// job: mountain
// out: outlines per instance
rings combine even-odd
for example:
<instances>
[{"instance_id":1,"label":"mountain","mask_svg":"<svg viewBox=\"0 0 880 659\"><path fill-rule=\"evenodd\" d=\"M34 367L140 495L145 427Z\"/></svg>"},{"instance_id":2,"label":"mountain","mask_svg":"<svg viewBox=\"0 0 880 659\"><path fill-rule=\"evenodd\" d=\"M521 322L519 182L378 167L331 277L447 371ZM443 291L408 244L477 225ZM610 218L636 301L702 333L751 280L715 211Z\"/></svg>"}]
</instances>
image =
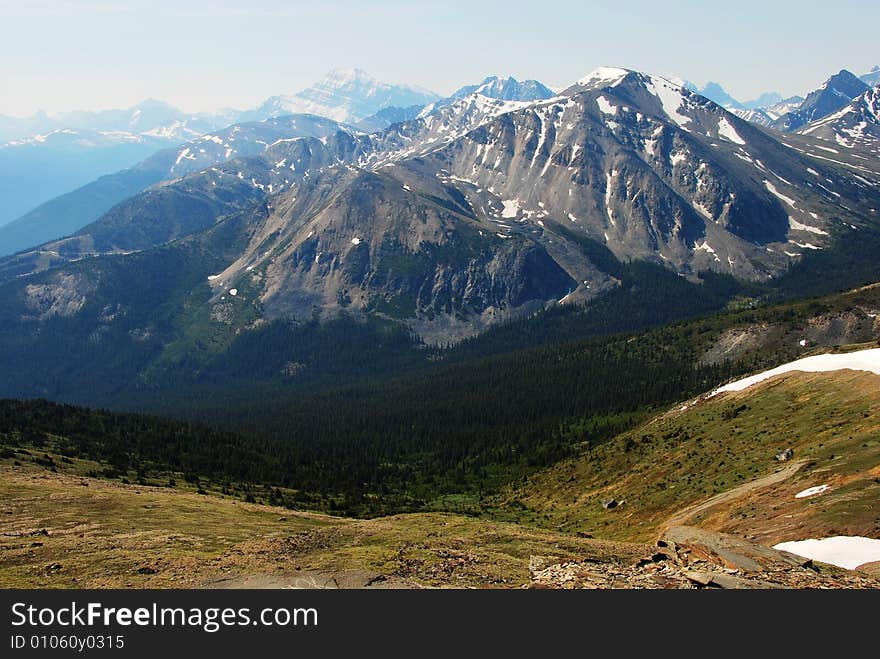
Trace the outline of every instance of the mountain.
<instances>
[{"instance_id":1,"label":"mountain","mask_svg":"<svg viewBox=\"0 0 880 659\"><path fill-rule=\"evenodd\" d=\"M775 121L785 114L797 110L804 101L805 99L800 96L793 96L781 100L769 106L762 109L769 117Z\"/></svg>"},{"instance_id":2,"label":"mountain","mask_svg":"<svg viewBox=\"0 0 880 659\"><path fill-rule=\"evenodd\" d=\"M94 210L109 210L106 204L95 204L96 197L105 198L104 190L112 192L108 197L120 202L150 185L204 169L238 156L256 155L265 149L267 153L263 162L249 161L241 163L233 173L254 181L245 197L250 200L250 194L261 194L289 183L293 171L288 167L278 168L275 163L292 162L289 150L299 148L302 144L279 141L284 137L310 136L324 138L343 129L331 120L306 115L298 117L303 130L298 129L296 116L238 125L216 134L206 135L191 146L163 152L136 167L137 173L151 172L152 179L123 172L90 185L57 203L53 202L15 223L27 236L31 235L26 227L45 226L51 227L55 237L80 229L85 223L83 219L96 219ZM495 100L478 93L439 107L431 117L405 123L397 130L374 136L361 136L356 146L348 145L349 133L344 130L331 146L342 151L333 155L324 142L314 142L306 148L322 154L317 159L349 159L355 156L349 150L354 149L365 164L376 167L396 158L431 151L440 141L448 142L474 128L490 118L512 109L527 106L528 102ZM59 257L46 258L45 254L57 251L58 244L16 257L14 271L19 273L23 263L38 263L45 267ZM67 258L79 258L92 252L89 242L80 238L64 241ZM175 195L179 189L188 188L193 182L188 180L177 186L164 186L159 194L166 197ZM61 232L46 218L65 218L67 231ZM89 216L66 213L68 206L88 211ZM214 187L216 181L208 176L201 179L202 183ZM98 223L87 231L101 232L103 224ZM143 186L139 190L129 187L130 182ZM84 253L73 249L74 244L82 246ZM279 138L279 127L286 127ZM32 240L21 246L33 246ZM421 113L430 113L430 106ZM213 189L206 193L213 197ZM309 172L301 169L299 175Z\"/></svg>"},{"instance_id":3,"label":"mountain","mask_svg":"<svg viewBox=\"0 0 880 659\"><path fill-rule=\"evenodd\" d=\"M24 197L21 203L9 203L5 209L7 222L16 221L5 233L0 230L0 256L77 230L109 209L108 205L120 201L154 183L198 169L201 164L214 164L252 151L239 148L251 136L244 134L238 136L238 146L226 145L222 133L215 131L207 134L201 144L182 155L166 174L164 164L157 166L169 153L157 155L157 159L135 167L137 175L121 172L105 180L96 181L59 199L52 199L45 208L34 208L46 199L75 187L67 178L43 176L41 180L49 184L57 180L57 186L49 188L50 194L33 184L24 185L14 176L8 177L9 195L18 194ZM332 72L322 82L296 96L301 102L305 98L319 114L353 116L369 107L379 107L377 112L356 122L358 129L367 132L381 131L392 124L415 118L423 109L424 103L437 97L411 88L389 86L374 80L362 71L357 70L350 72ZM125 143L134 142L154 145L115 167L111 161L97 170L64 167L64 171L76 171L75 183L81 185L99 176L135 163L141 157L167 143L203 134L192 126L207 127L182 117L178 110L158 101L146 101L133 109L86 113L80 112L61 115L58 120L74 125L104 125L115 127L125 126L127 130L93 132ZM471 87L485 97L527 100L551 97L553 93L539 82L491 77ZM316 133L298 132L279 134L269 125L264 146L279 138ZM57 142L63 136L83 135L87 129L65 129L55 130L49 137ZM48 136L42 135L13 143L45 148ZM417 98L424 102L407 107L385 106L389 101ZM21 162L11 162L9 169L22 172ZM55 154L47 151L45 157L51 166ZM131 131L151 127L144 134ZM275 109L285 113L291 105ZM88 146L86 139L79 139L80 145ZM35 209L24 217L18 217L29 209ZM259 138L253 137L253 145L258 146ZM325 106L314 105L322 98ZM67 211L68 206L77 209L71 213Z\"/></svg>"},{"instance_id":4,"label":"mountain","mask_svg":"<svg viewBox=\"0 0 880 659\"><path fill-rule=\"evenodd\" d=\"M727 109L745 109L744 105L729 95L727 91L718 83L710 81L703 88L696 90L700 94L713 101L719 105Z\"/></svg>"},{"instance_id":5,"label":"mountain","mask_svg":"<svg viewBox=\"0 0 880 659\"><path fill-rule=\"evenodd\" d=\"M551 90L538 81L534 80L519 81L512 77L504 79L497 76L489 76L480 83L461 87L450 96L436 101L426 106L420 113L422 117L437 113L448 107L458 108L451 114L459 114L471 117L468 121L475 125L479 123L480 119L474 120L471 115L482 116L483 108L476 107L482 104L496 108L489 113L494 114L498 112L498 108L511 109L517 104L521 105L536 101L548 99L555 95ZM462 103L469 104L472 108L464 111ZM443 114L449 116L449 111Z\"/></svg>"},{"instance_id":6,"label":"mountain","mask_svg":"<svg viewBox=\"0 0 880 659\"><path fill-rule=\"evenodd\" d=\"M485 97L513 101L534 101L547 99L553 97L554 92L537 80L529 80L519 81L512 77L504 78L496 76L489 76L479 84L462 87L452 94L450 98L459 99L477 93Z\"/></svg>"},{"instance_id":7,"label":"mountain","mask_svg":"<svg viewBox=\"0 0 880 659\"><path fill-rule=\"evenodd\" d=\"M774 127L781 116L785 115L790 112L796 111L804 101L804 97L794 96L789 98L780 100L766 107L759 107L749 108L747 103L743 105L746 107L738 108L734 107L728 108L731 113L742 119L767 128Z\"/></svg>"},{"instance_id":8,"label":"mountain","mask_svg":"<svg viewBox=\"0 0 880 659\"><path fill-rule=\"evenodd\" d=\"M438 95L426 90L405 85L396 85L380 82L361 69L337 70L331 71L321 80L310 87L295 94L270 97L254 111L242 114L242 120L260 120L265 118L290 114L314 114L342 122L355 123L389 107L409 107L415 105L423 106L438 99Z\"/></svg>"},{"instance_id":9,"label":"mountain","mask_svg":"<svg viewBox=\"0 0 880 659\"><path fill-rule=\"evenodd\" d=\"M404 108L393 106L381 109L377 113L359 121L354 126L359 130L367 133L378 132L385 129L394 124L410 120L415 118L423 111L424 105L414 105Z\"/></svg>"},{"instance_id":10,"label":"mountain","mask_svg":"<svg viewBox=\"0 0 880 659\"><path fill-rule=\"evenodd\" d=\"M807 135L832 142L847 149L859 147L880 155L880 85L869 89L842 109L830 115L816 121L798 130L798 134Z\"/></svg>"},{"instance_id":11,"label":"mountain","mask_svg":"<svg viewBox=\"0 0 880 659\"><path fill-rule=\"evenodd\" d=\"M784 131L793 131L807 124L827 116L839 110L847 105L855 98L862 94L868 89L868 85L847 70L842 70L836 74L832 76L818 89L810 92L798 108L783 115L773 123L773 128Z\"/></svg>"},{"instance_id":12,"label":"mountain","mask_svg":"<svg viewBox=\"0 0 880 659\"><path fill-rule=\"evenodd\" d=\"M0 134L10 138L0 144L0 194L5 202L0 213L0 226L12 221L41 204L108 174L130 167L162 148L185 142L198 136L231 123L228 119L232 111L215 115L188 115L160 101L147 100L131 108L92 112L78 111L49 116L43 113L21 120L0 119ZM9 249L0 241L0 254Z\"/></svg>"},{"instance_id":13,"label":"mountain","mask_svg":"<svg viewBox=\"0 0 880 659\"><path fill-rule=\"evenodd\" d=\"M778 103L784 100L781 94L777 92L764 92L755 99L742 103L744 109L760 109L769 107Z\"/></svg>"},{"instance_id":14,"label":"mountain","mask_svg":"<svg viewBox=\"0 0 880 659\"><path fill-rule=\"evenodd\" d=\"M503 321L557 305L583 304L619 287L627 261L649 262L695 281L706 270L760 282L783 274L807 254L829 248L835 236L874 226L878 176L856 160L828 159L810 136L791 136L785 144L708 100L658 76L604 67L552 98L533 102L490 99L477 93L380 133L364 135L341 130L330 136L277 140L260 153L204 168L129 199L76 235L0 261L0 278L14 280L4 286L15 326L60 317L86 322L86 302L92 298L150 315L148 309L115 286L149 271L166 278L158 264L176 254L188 253L186 266L200 284L182 295L199 295L191 310L220 331L238 333L274 320L332 319L342 314L401 323L430 343L455 342ZM100 271L117 269L112 282Z\"/></svg>"},{"instance_id":15,"label":"mountain","mask_svg":"<svg viewBox=\"0 0 880 659\"><path fill-rule=\"evenodd\" d=\"M5 143L9 141L47 132L61 128L56 122L52 121L48 115L44 112L40 111L29 117L17 117L0 115L0 143Z\"/></svg>"},{"instance_id":16,"label":"mountain","mask_svg":"<svg viewBox=\"0 0 880 659\"><path fill-rule=\"evenodd\" d=\"M725 108L731 111L735 111L742 112L748 110L757 110L764 109L783 101L783 97L777 92L765 92L755 99L745 102L741 102L731 96L723 87L720 83L710 81L704 86L700 88L691 83L683 86L706 97Z\"/></svg>"},{"instance_id":17,"label":"mountain","mask_svg":"<svg viewBox=\"0 0 880 659\"><path fill-rule=\"evenodd\" d=\"M124 131L181 140L189 139L229 123L236 111L228 111L216 114L188 114L164 102L153 99L148 99L130 108L89 112L77 111L57 114L53 120L68 128L87 130Z\"/></svg>"},{"instance_id":18,"label":"mountain","mask_svg":"<svg viewBox=\"0 0 880 659\"><path fill-rule=\"evenodd\" d=\"M864 82L864 83L872 87L880 84L880 66L875 65L869 72L858 77Z\"/></svg>"},{"instance_id":19,"label":"mountain","mask_svg":"<svg viewBox=\"0 0 880 659\"><path fill-rule=\"evenodd\" d=\"M69 130L90 132L127 133L182 141L233 123L238 114L237 110L225 110L215 113L186 113L166 103L153 99L149 99L129 108L94 111L73 111L50 115L44 112L39 112L30 117L22 118L0 116L0 143L30 138L56 131Z\"/></svg>"},{"instance_id":20,"label":"mountain","mask_svg":"<svg viewBox=\"0 0 880 659\"><path fill-rule=\"evenodd\" d=\"M117 204L160 182L181 177L238 157L257 155L280 140L291 139L304 136L325 137L340 130L340 126L331 120L308 115L269 119L262 122L238 124L207 134L184 145L164 149L129 168L100 178L71 192L45 203L18 219L0 228L0 255L8 254L71 234L97 219ZM77 153L77 163L84 158ZM4 153L0 148L0 163Z\"/></svg>"}]
</instances>

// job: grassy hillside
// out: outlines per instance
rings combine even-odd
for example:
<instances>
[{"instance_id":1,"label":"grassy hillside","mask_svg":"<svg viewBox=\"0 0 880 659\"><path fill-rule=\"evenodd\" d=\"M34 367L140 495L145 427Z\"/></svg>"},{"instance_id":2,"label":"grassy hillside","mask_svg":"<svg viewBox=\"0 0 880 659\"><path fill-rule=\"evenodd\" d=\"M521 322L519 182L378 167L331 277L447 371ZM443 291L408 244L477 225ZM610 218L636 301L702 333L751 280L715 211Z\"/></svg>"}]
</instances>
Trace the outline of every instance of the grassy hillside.
<instances>
[{"instance_id":1,"label":"grassy hillside","mask_svg":"<svg viewBox=\"0 0 880 659\"><path fill-rule=\"evenodd\" d=\"M843 371L828 373L795 373L779 376L741 392L721 394L711 398L693 400L572 459L568 459L510 489L502 499L502 512L509 517L571 532L579 531L616 539L651 540L670 524L689 523L755 538L763 544L840 534L876 537L880 534L880 376L862 372ZM794 495L807 487L828 484L826 493L797 500ZM794 449L794 462L779 463L774 456L786 448ZM624 502L614 509L604 509L601 502L613 499ZM728 493L704 506L697 505L721 493Z\"/></svg>"},{"instance_id":2,"label":"grassy hillside","mask_svg":"<svg viewBox=\"0 0 880 659\"><path fill-rule=\"evenodd\" d=\"M175 489L122 484L73 474L84 465L66 465L57 474L37 466L0 464L0 511L4 521L0 544L0 588L26 587L35 588L176 588L234 584L236 580L280 587L280 583L316 585L382 578L397 586L517 586L528 583L530 556L551 554L561 560L583 558L615 562L631 562L650 549L642 545L595 541L550 531L441 513L398 516L373 520L353 520L300 512Z\"/></svg>"}]
</instances>

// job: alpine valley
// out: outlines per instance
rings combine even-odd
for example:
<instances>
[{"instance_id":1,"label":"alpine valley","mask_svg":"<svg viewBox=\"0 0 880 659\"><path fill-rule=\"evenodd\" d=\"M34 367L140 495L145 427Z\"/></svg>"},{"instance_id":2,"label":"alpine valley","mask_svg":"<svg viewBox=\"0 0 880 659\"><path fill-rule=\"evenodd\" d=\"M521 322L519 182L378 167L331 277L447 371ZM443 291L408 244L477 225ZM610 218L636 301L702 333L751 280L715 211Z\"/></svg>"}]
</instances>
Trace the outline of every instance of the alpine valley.
<instances>
[{"instance_id":1,"label":"alpine valley","mask_svg":"<svg viewBox=\"0 0 880 659\"><path fill-rule=\"evenodd\" d=\"M862 561L847 566L791 542L841 535L880 544L877 413L880 325L880 94L875 77L841 71L801 99L770 93L741 104L714 82L704 87L624 68L602 67L555 91L538 81L491 76L443 98L419 87L382 83L360 70L336 71L303 92L273 96L258 107L158 146L141 161L42 203L0 231L0 398L0 491L12 523L0 556L0 585L284 587L302 578L351 586L718 587L878 587L880 553L871 542L857 545ZM145 536L118 542L120 530L143 514ZM42 530L49 536L34 557L20 539ZM756 381L720 386L787 363L791 365ZM98 500L120 512L112 521L97 521ZM64 514L45 502L61 498Z\"/></svg>"}]
</instances>

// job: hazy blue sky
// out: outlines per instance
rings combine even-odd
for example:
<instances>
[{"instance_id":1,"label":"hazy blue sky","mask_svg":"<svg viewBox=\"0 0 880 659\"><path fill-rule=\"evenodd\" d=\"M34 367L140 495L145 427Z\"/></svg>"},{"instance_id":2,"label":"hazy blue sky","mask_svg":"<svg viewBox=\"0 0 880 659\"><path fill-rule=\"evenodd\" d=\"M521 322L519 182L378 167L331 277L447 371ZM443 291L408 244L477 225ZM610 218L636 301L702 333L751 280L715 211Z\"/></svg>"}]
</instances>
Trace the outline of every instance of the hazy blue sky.
<instances>
[{"instance_id":1,"label":"hazy blue sky","mask_svg":"<svg viewBox=\"0 0 880 659\"><path fill-rule=\"evenodd\" d=\"M129 106L146 97L160 98L192 111L229 106L250 108L269 95L300 90L331 68L357 66L384 80L416 84L444 93L493 73L537 78L552 86L566 85L599 65L607 64L684 77L701 85L709 79L720 81L735 97L746 100L768 89L788 95L808 91L841 67L861 73L880 60L876 26L880 25L880 1L792 2L739 0L724 2L579 1L435 2L423 0L307 2L294 0L0 0L0 113L22 115L41 109L52 111Z\"/></svg>"}]
</instances>

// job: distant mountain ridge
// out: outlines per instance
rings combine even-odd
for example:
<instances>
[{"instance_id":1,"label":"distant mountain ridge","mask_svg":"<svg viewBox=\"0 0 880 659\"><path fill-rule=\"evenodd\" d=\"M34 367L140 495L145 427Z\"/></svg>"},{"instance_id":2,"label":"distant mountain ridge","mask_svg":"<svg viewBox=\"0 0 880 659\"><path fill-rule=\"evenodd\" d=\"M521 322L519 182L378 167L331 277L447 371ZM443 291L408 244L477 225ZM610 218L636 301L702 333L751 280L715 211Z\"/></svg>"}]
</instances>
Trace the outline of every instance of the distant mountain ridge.
<instances>
[{"instance_id":1,"label":"distant mountain ridge","mask_svg":"<svg viewBox=\"0 0 880 659\"><path fill-rule=\"evenodd\" d=\"M272 96L256 109L241 115L241 120L258 120L288 114L313 114L326 117L336 121L352 123L365 119L388 107L408 107L416 105L425 105L439 99L439 94L410 85L399 85L382 82L360 69L335 69L310 87L291 95Z\"/></svg>"},{"instance_id":2,"label":"distant mountain ridge","mask_svg":"<svg viewBox=\"0 0 880 659\"><path fill-rule=\"evenodd\" d=\"M343 127L335 121L314 115L297 114L239 123L227 128L189 136L188 143L176 151L170 164L165 163L170 152L158 154L128 171L111 174L45 203L0 229L0 255L7 254L73 233L109 210L112 205L161 181L185 175L241 156L259 154L275 140L305 136L325 137ZM362 71L356 70L348 75L343 72L332 72L322 81L298 96L299 101L312 99L304 105L327 115L351 116L355 108L359 114L380 105L379 110L353 124L358 131L371 132L383 130L393 124L413 119L424 111L424 102L402 108L385 102L413 100L413 88L392 86L377 81ZM549 88L534 80L520 82L511 77L503 79L494 76L468 88L478 90L481 97L531 100L553 96ZM149 136L120 131L91 132L102 139L147 145L139 155L143 155L176 141L155 128ZM65 140L76 143L85 140L86 132L82 129L59 129L50 133L16 141L16 145L32 145L38 150ZM146 115L142 112L113 111L104 115L117 122L143 121ZM169 106L156 102L153 110L166 120ZM422 101L436 97L416 90L416 98ZM460 89L457 97L446 99L450 104L463 96ZM251 112L239 116L260 116L260 112ZM20 213L26 210L23 204L15 207ZM313 103L318 98L324 98L323 105ZM9 221L15 217L10 206ZM299 120L302 130L296 127Z\"/></svg>"},{"instance_id":3,"label":"distant mountain ridge","mask_svg":"<svg viewBox=\"0 0 880 659\"><path fill-rule=\"evenodd\" d=\"M129 108L94 111L72 111L51 115L41 112L25 118L0 116L0 144L65 130L92 132L117 133L130 136L143 136L168 139L184 140L227 125L235 121L239 111L229 110L212 113L186 113L166 103L153 99L147 99Z\"/></svg>"},{"instance_id":4,"label":"distant mountain ridge","mask_svg":"<svg viewBox=\"0 0 880 659\"><path fill-rule=\"evenodd\" d=\"M527 80L519 81L511 76L504 78L497 76L488 76L480 84L464 86L452 94L450 98L459 99L477 93L487 97L502 100L531 101L547 99L554 95L553 91L537 80Z\"/></svg>"},{"instance_id":5,"label":"distant mountain ridge","mask_svg":"<svg viewBox=\"0 0 880 659\"><path fill-rule=\"evenodd\" d=\"M79 188L46 202L14 221L0 227L0 256L8 254L74 233L97 219L117 204L161 182L185 176L232 159L258 155L277 141L305 136L326 137L343 129L341 125L331 120L311 115L295 115L231 126L202 136L183 145L162 149L127 169L103 176ZM0 148L0 165L4 151Z\"/></svg>"},{"instance_id":6,"label":"distant mountain ridge","mask_svg":"<svg viewBox=\"0 0 880 659\"><path fill-rule=\"evenodd\" d=\"M75 111L52 116L41 113L26 119L0 117L0 198L4 202L0 211L0 227L16 220L41 204L106 175L132 166L160 149L183 142L228 124L232 114L188 115L162 102L147 100L131 108L93 112ZM0 232L0 254L16 247L36 244L32 242L22 245L19 239L7 244Z\"/></svg>"}]
</instances>

